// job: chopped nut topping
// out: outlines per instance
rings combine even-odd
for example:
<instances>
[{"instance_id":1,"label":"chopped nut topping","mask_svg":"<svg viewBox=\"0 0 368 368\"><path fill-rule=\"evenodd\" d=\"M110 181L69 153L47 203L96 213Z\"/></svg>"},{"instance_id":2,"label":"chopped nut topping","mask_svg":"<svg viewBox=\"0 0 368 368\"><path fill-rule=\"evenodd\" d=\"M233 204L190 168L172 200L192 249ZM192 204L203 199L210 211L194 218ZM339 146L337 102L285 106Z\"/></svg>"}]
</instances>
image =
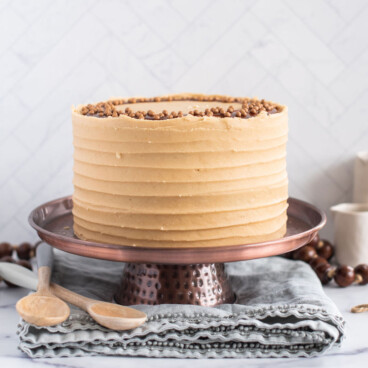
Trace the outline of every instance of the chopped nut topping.
<instances>
[{"instance_id":1,"label":"chopped nut topping","mask_svg":"<svg viewBox=\"0 0 368 368\"><path fill-rule=\"evenodd\" d=\"M282 107L272 102L253 98L225 97L215 96L182 97L180 96L170 96L166 97L142 98L117 99L98 103L93 105L89 104L81 108L80 114L87 116L92 116L100 118L126 116L136 119L157 120L163 120L172 119L189 115L200 117L233 118L249 118L255 116L264 111L268 114L275 114L282 111ZM181 101L187 101L191 101L212 102L216 101L226 103L241 103L241 109L235 109L232 105L228 107L226 111L223 107L219 106L205 109L204 111L200 111L198 104L195 109L190 111L186 114L181 111L171 111L170 113L165 108L161 113L156 113L152 110L144 111L139 111L133 112L130 107L126 107L124 111L117 110L116 106L127 104L150 102Z\"/></svg>"}]
</instances>

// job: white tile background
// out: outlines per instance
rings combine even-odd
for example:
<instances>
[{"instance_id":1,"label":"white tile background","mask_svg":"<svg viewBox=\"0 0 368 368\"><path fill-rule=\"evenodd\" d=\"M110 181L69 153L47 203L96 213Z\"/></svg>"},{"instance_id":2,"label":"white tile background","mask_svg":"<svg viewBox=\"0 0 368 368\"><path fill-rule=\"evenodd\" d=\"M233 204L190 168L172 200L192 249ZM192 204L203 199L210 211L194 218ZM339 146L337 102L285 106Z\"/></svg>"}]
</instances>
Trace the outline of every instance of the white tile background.
<instances>
[{"instance_id":1,"label":"white tile background","mask_svg":"<svg viewBox=\"0 0 368 368\"><path fill-rule=\"evenodd\" d=\"M355 152L368 147L368 4L365 0L154 0L136 1L0 0L0 240L15 242L35 239L36 235L26 221L31 209L46 201L72 192L72 140L70 105L104 99L112 96L153 95L185 91L232 94L265 97L288 105L290 113L290 135L288 149L288 167L291 195L307 200L327 210L333 204L351 199L352 179L352 160ZM331 235L331 223L324 232Z\"/></svg>"}]
</instances>

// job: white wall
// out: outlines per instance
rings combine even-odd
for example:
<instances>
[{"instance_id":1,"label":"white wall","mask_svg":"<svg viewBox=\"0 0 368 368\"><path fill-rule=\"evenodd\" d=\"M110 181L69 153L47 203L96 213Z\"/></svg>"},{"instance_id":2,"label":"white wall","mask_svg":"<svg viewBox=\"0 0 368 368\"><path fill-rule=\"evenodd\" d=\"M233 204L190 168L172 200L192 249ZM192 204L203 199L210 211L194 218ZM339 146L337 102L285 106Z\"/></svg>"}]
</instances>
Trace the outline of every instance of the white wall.
<instances>
[{"instance_id":1,"label":"white wall","mask_svg":"<svg viewBox=\"0 0 368 368\"><path fill-rule=\"evenodd\" d=\"M288 105L290 113L290 135L288 149L288 167L291 195L307 200L325 209L337 202L351 200L352 159L355 151L368 148L368 3L364 0L275 0L269 1L215 0L78 1L0 0L0 240L15 242L35 239L36 235L26 222L30 210L41 203L72 192L72 137L70 113L70 105L104 99L114 96L150 95L187 91L264 97Z\"/></svg>"}]
</instances>

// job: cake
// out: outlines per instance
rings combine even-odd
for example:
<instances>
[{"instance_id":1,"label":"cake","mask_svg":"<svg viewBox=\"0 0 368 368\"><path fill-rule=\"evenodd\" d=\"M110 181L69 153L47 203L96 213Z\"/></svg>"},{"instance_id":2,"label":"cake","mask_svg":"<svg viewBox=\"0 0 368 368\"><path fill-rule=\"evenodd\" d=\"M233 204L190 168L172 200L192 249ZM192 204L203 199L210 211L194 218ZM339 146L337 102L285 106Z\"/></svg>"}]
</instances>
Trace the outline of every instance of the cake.
<instances>
[{"instance_id":1,"label":"cake","mask_svg":"<svg viewBox=\"0 0 368 368\"><path fill-rule=\"evenodd\" d=\"M286 147L288 127L287 106L255 98L249 98L194 94L178 94L152 98L116 98L103 102L73 107L72 112L74 151L74 185L73 204L74 232L79 239L122 245L152 247L204 247L237 245L272 240L282 237L286 233L288 186L286 167Z\"/></svg>"}]
</instances>

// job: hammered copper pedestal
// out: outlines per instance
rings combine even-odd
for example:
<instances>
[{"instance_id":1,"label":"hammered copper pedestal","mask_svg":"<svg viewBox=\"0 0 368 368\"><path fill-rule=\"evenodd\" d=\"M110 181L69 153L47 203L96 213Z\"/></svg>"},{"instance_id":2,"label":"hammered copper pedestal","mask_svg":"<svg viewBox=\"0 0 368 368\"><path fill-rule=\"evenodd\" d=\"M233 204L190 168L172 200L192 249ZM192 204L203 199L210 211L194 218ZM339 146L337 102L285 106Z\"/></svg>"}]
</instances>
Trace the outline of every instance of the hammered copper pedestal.
<instances>
[{"instance_id":1,"label":"hammered copper pedestal","mask_svg":"<svg viewBox=\"0 0 368 368\"><path fill-rule=\"evenodd\" d=\"M225 303L233 303L235 299L235 295L232 291L230 283L227 277L223 263L213 264L171 265L140 264L128 263L125 267L123 275L122 282L119 292L116 296L116 301L120 304L126 305L143 304L190 304L212 306Z\"/></svg>"},{"instance_id":2,"label":"hammered copper pedestal","mask_svg":"<svg viewBox=\"0 0 368 368\"><path fill-rule=\"evenodd\" d=\"M326 215L314 206L300 200L289 198L287 233L283 238L272 241L252 244L212 247L180 248L154 248L107 244L80 240L73 233L72 198L68 196L47 203L38 207L30 213L29 221L32 227L36 229L41 239L53 246L67 252L83 256L114 261L127 262L124 272L120 288L116 295L116 302L126 305L139 304L162 304L166 303L189 304L212 306L225 303L233 303L235 298L225 271L224 262L232 262L278 255L292 251L311 241L326 222Z\"/></svg>"}]
</instances>

